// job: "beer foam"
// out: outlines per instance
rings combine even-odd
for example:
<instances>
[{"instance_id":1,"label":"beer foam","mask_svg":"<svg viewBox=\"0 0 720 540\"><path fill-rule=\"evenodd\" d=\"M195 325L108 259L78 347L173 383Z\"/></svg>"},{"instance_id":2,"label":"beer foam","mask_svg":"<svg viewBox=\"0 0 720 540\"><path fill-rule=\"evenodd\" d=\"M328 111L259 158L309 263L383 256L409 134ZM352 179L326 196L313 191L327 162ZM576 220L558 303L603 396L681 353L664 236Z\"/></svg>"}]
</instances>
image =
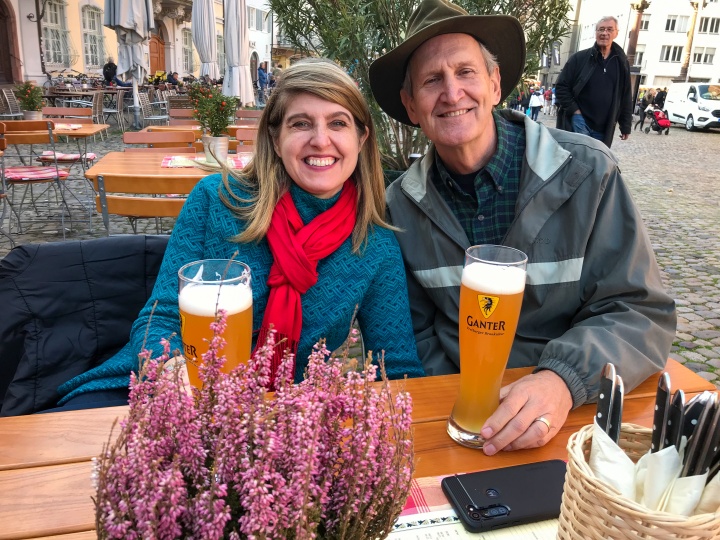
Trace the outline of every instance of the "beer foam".
<instances>
[{"instance_id":1,"label":"beer foam","mask_svg":"<svg viewBox=\"0 0 720 540\"><path fill-rule=\"evenodd\" d=\"M243 311L252 306L252 293L250 288L244 284L236 285L209 285L189 284L180 291L178 302L180 309L189 314L208 317L214 317L216 308L223 309L230 315Z\"/></svg>"},{"instance_id":2,"label":"beer foam","mask_svg":"<svg viewBox=\"0 0 720 540\"><path fill-rule=\"evenodd\" d=\"M482 262L474 262L464 267L462 275L462 284L467 287L477 291L481 291L486 294L499 295L508 295L522 293L524 289L526 277L526 272L523 268L515 266L507 266L490 264Z\"/></svg>"}]
</instances>

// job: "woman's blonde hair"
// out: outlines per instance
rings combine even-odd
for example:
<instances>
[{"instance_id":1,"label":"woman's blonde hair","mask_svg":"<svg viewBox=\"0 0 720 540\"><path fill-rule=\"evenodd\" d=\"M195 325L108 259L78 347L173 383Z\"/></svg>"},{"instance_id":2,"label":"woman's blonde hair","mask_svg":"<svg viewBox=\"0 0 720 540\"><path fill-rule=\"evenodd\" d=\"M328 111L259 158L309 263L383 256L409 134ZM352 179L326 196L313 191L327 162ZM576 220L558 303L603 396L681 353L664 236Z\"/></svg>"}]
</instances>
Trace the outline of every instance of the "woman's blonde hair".
<instances>
[{"instance_id":1,"label":"woman's blonde hair","mask_svg":"<svg viewBox=\"0 0 720 540\"><path fill-rule=\"evenodd\" d=\"M391 228L385 221L385 187L374 127L368 106L353 80L340 68L329 60L301 61L283 71L260 119L254 157L240 173L226 170L223 176L224 189L219 190L223 202L238 218L247 222L247 228L233 240L241 242L260 241L267 233L274 209L280 199L289 189L292 182L274 148L274 143L279 137L283 120L291 100L301 94L309 94L344 107L352 114L359 138L368 135L360 151L356 167L352 175L357 187L357 214L355 227L352 234L353 251L357 252L367 239L369 229L375 225ZM230 188L231 177L250 193L250 198L238 197Z\"/></svg>"}]
</instances>

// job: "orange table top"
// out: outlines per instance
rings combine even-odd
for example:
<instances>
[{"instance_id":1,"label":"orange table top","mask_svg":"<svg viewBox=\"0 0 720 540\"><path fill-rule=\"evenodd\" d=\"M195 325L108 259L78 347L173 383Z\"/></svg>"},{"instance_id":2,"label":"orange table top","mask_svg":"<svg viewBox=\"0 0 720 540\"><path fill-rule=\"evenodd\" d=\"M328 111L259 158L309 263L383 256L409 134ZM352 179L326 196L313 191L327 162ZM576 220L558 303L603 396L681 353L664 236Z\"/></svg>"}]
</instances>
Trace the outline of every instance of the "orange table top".
<instances>
[{"instance_id":1,"label":"orange table top","mask_svg":"<svg viewBox=\"0 0 720 540\"><path fill-rule=\"evenodd\" d=\"M0 418L0 524L0 540L57 535L57 540L80 540L91 537L94 526L94 507L90 498L93 493L90 480L91 458L99 453L109 434L113 420L124 415L128 407L116 407L5 418ZM409 380L404 384L413 397L413 422L415 430L415 477L434 476L495 468L550 459L567 459L567 439L582 426L591 423L595 412L595 404L589 404L572 411L560 432L552 441L542 448L511 452L502 452L489 458L479 451L459 446L450 439L446 432L446 420L453 406L458 391L459 375L450 375ZM657 376L653 376L625 396L623 421L648 426L652 423ZM681 388L689 395L706 390L715 390L714 386L671 359L666 369L670 373L674 388ZM507 370L504 380L505 385L530 372L529 368ZM392 382L396 386L404 383Z\"/></svg>"}]
</instances>

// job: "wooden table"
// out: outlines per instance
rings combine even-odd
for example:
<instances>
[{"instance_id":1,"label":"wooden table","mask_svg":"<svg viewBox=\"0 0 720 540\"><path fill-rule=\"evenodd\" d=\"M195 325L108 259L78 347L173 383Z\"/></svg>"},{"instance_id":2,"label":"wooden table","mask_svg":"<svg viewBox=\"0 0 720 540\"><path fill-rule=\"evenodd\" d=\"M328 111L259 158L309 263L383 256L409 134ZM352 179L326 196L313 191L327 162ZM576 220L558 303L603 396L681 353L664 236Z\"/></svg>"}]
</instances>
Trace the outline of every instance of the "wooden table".
<instances>
[{"instance_id":1,"label":"wooden table","mask_svg":"<svg viewBox=\"0 0 720 540\"><path fill-rule=\"evenodd\" d=\"M47 536L60 540L94 539L94 507L90 499L93 492L90 480L91 458L99 453L107 440L112 421L126 413L127 407L110 408L43 414L0 419L0 540ZM450 439L446 432L446 421L457 395L459 379L457 375L408 380L407 387L413 398L413 422L415 430L415 477L433 476L486 469L567 457L566 447L569 436L582 426L591 423L595 412L595 405L587 405L572 411L559 434L543 448L511 452L502 452L489 458L480 451L459 446ZM625 397L624 421L651 426L657 377L653 376ZM704 390L715 390L714 386L671 359L666 369L671 375L673 389L681 388L690 396ZM505 385L530 372L530 368L507 370L504 381Z\"/></svg>"},{"instance_id":2,"label":"wooden table","mask_svg":"<svg viewBox=\"0 0 720 540\"><path fill-rule=\"evenodd\" d=\"M85 176L93 181L98 175L115 174L141 176L151 178L194 178L198 181L211 173L195 167L179 168L161 167L163 159L166 155L173 155L172 150L168 148L168 153L158 152L110 152L102 158L86 171ZM186 155L191 158L191 153Z\"/></svg>"}]
</instances>

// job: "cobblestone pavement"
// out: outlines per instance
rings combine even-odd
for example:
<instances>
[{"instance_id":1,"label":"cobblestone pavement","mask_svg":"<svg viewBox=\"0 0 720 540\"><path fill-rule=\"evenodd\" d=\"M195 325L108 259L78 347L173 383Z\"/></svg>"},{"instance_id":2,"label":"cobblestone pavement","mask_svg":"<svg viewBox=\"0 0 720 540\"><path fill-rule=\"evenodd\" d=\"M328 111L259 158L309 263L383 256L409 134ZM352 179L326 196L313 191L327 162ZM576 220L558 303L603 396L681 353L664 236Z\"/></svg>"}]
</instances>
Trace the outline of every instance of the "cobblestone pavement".
<instances>
[{"instance_id":1,"label":"cobblestone pavement","mask_svg":"<svg viewBox=\"0 0 720 540\"><path fill-rule=\"evenodd\" d=\"M628 141L614 140L613 149L619 160L621 171L645 219L667 289L676 300L678 308L678 329L671 356L720 387L720 190L720 131L689 133L680 127L672 127L669 136L634 131ZM12 233L15 243L62 241L62 229L55 213L48 214L46 205L39 208L41 218L39 223L28 223L22 234ZM82 239L105 236L105 230L98 215L94 215L90 224L88 214L76 200L71 200L73 218L72 231L66 222L66 239ZM91 149L99 155L122 148L120 133L116 131L105 141L90 142ZM90 193L84 180L80 178L68 182L69 186L81 201L90 201ZM133 232L126 220L114 218L110 228L112 234ZM147 220L139 226L139 232L156 233L155 220ZM0 235L0 258L10 249L10 243ZM539 120L548 125L554 125L555 118L541 114ZM72 151L75 147L73 142L60 144L59 151ZM37 219L38 215L31 207L22 217ZM165 232L172 227L172 221L165 219L160 225ZM9 223L6 219L2 225L6 231Z\"/></svg>"}]
</instances>

